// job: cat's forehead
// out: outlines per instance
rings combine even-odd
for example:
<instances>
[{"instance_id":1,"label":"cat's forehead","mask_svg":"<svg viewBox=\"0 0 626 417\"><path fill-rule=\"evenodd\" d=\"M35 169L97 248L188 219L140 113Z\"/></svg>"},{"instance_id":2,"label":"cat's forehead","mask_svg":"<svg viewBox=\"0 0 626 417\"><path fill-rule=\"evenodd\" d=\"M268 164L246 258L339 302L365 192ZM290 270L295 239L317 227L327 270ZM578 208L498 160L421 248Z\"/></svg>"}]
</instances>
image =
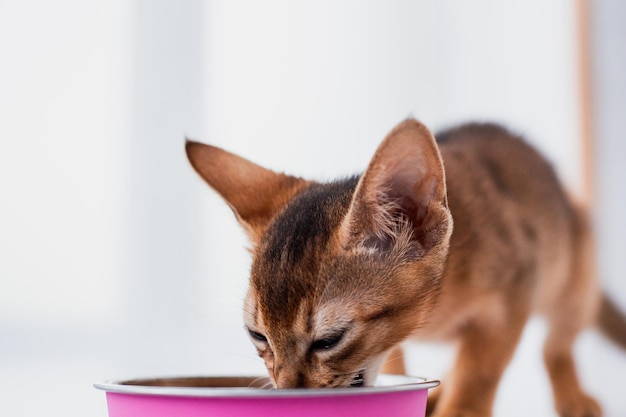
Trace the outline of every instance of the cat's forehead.
<instances>
[{"instance_id":1,"label":"cat's forehead","mask_svg":"<svg viewBox=\"0 0 626 417\"><path fill-rule=\"evenodd\" d=\"M291 322L295 321L301 308L312 301L329 278L320 272L324 265L337 249L333 241L341 222L347 211L357 182L357 177L348 180L327 184L315 184L294 198L274 220L263 237L255 252L251 275L251 289L255 291L260 309L269 321Z\"/></svg>"},{"instance_id":2,"label":"cat's forehead","mask_svg":"<svg viewBox=\"0 0 626 417\"><path fill-rule=\"evenodd\" d=\"M328 242L337 230L347 211L358 181L357 176L349 179L325 184L313 184L294 197L273 220L261 240L257 258L261 262L269 262L274 266L282 268L297 267L323 252Z\"/></svg>"}]
</instances>

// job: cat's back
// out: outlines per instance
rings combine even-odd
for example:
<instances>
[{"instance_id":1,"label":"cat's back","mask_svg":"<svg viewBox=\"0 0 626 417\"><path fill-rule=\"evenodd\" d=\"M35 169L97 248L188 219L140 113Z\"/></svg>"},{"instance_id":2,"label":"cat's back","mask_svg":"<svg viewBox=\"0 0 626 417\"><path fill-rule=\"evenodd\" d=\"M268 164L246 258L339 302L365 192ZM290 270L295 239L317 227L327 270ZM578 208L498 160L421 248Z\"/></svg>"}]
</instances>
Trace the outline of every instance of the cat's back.
<instances>
[{"instance_id":1,"label":"cat's back","mask_svg":"<svg viewBox=\"0 0 626 417\"><path fill-rule=\"evenodd\" d=\"M514 282L520 267L531 268L541 275L549 275L558 268L563 268L569 255L576 212L550 163L535 149L518 136L495 124L468 124L440 133L437 137L445 168L449 206L454 220L454 229L450 243L449 274L455 276L451 281L462 282L473 280L489 287L502 285L506 282ZM486 276L494 277L492 282L485 281Z\"/></svg>"},{"instance_id":2,"label":"cat's back","mask_svg":"<svg viewBox=\"0 0 626 417\"><path fill-rule=\"evenodd\" d=\"M507 207L514 205L530 214L535 211L541 212L547 209L558 212L569 209L569 200L551 164L533 147L522 138L499 125L488 123L472 123L444 131L436 136L444 162L449 193L453 201L460 200L466 204L473 200L476 205L494 205L503 204Z\"/></svg>"}]
</instances>

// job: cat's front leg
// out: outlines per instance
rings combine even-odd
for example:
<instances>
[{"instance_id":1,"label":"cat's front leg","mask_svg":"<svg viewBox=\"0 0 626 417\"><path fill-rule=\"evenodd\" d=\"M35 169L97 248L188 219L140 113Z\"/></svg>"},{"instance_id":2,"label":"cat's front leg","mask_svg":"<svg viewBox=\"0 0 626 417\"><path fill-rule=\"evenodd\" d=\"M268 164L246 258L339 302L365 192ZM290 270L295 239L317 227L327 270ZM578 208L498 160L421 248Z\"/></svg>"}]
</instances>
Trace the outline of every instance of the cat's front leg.
<instances>
[{"instance_id":1,"label":"cat's front leg","mask_svg":"<svg viewBox=\"0 0 626 417\"><path fill-rule=\"evenodd\" d=\"M456 362L449 377L443 382L439 393L429 400L433 403L429 408L435 407L430 417L488 417L492 415L492 407L498 384L505 369L512 357L523 330L528 314L525 308L521 308L516 311L508 311L500 317L493 317L468 323L459 333L460 340Z\"/></svg>"}]
</instances>

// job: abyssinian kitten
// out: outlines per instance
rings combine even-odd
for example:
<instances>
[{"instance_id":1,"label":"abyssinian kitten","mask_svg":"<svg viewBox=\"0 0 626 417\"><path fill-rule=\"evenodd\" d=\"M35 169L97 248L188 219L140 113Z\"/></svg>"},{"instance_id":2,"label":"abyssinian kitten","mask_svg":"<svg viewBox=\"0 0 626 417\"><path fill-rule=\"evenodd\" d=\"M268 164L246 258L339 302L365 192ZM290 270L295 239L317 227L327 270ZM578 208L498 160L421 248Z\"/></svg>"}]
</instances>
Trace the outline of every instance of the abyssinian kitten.
<instances>
[{"instance_id":1,"label":"abyssinian kitten","mask_svg":"<svg viewBox=\"0 0 626 417\"><path fill-rule=\"evenodd\" d=\"M203 179L225 199L252 242L251 276L244 311L246 327L277 388L310 387L339 387L372 384L378 372L402 373L404 369L399 344L407 339L455 341L459 349L450 375L429 399L429 414L437 416L489 417L500 377L511 358L530 313L542 313L550 327L543 353L559 415L570 417L596 417L601 415L600 405L582 389L577 378L571 349L576 336L584 327L595 323L620 345L626 348L626 320L602 293L594 277L592 240L586 215L567 195L550 165L529 145L503 128L492 124L469 124L440 133L436 138L418 121L410 119L400 124L384 139L362 175L325 184L273 172L219 148L190 141L185 146L190 163Z\"/></svg>"}]
</instances>

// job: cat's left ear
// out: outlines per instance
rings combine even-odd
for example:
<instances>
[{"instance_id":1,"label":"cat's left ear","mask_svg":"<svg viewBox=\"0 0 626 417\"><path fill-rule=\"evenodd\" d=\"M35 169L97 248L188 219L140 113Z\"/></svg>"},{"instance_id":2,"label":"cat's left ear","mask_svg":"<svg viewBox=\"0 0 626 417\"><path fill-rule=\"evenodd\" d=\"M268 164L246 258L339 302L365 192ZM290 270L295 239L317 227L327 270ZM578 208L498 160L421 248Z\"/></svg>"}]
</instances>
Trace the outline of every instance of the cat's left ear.
<instances>
[{"instance_id":1,"label":"cat's left ear","mask_svg":"<svg viewBox=\"0 0 626 417\"><path fill-rule=\"evenodd\" d=\"M423 256L436 246L448 244L452 225L452 220L447 203L445 175L442 159L437 145L430 131L418 121L410 119L400 124L386 137L377 150L357 186L349 211L343 222L341 231L344 248L361 248L382 253L395 249L418 256Z\"/></svg>"},{"instance_id":2,"label":"cat's left ear","mask_svg":"<svg viewBox=\"0 0 626 417\"><path fill-rule=\"evenodd\" d=\"M296 177L275 172L255 164L246 159L217 147L187 140L185 147L188 159L195 170L211 187L219 193L231 208L253 244L258 244L269 223L294 195L310 182Z\"/></svg>"}]
</instances>

